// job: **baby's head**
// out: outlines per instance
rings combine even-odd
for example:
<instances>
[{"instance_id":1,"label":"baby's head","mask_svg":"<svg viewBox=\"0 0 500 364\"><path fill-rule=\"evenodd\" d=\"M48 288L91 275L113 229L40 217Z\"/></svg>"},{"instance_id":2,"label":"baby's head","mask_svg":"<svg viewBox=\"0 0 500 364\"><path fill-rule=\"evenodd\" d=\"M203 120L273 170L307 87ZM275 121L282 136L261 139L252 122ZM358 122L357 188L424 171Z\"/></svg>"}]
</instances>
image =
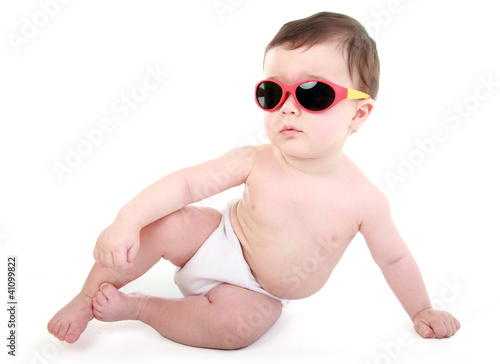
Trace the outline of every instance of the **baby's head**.
<instances>
[{"instance_id":1,"label":"baby's head","mask_svg":"<svg viewBox=\"0 0 500 364\"><path fill-rule=\"evenodd\" d=\"M379 62L375 42L370 38L365 29L359 22L345 15L325 12L285 24L266 48L264 63L264 72L267 79L258 83L256 90L256 100L259 106L266 111L264 118L267 134L271 142L279 149L287 154L303 158L318 158L339 153L349 135L363 125L373 108L379 85Z\"/></svg>"},{"instance_id":2,"label":"baby's head","mask_svg":"<svg viewBox=\"0 0 500 364\"><path fill-rule=\"evenodd\" d=\"M301 48L310 48L316 45L325 44L338 45L343 49L347 58L348 69L356 89L368 94L375 100L378 94L380 65L375 42L369 35L364 27L356 20L346 15L328 12L322 12L312 16L287 23L282 27L265 49L265 58L271 49L278 47L284 47L290 50Z\"/></svg>"}]
</instances>

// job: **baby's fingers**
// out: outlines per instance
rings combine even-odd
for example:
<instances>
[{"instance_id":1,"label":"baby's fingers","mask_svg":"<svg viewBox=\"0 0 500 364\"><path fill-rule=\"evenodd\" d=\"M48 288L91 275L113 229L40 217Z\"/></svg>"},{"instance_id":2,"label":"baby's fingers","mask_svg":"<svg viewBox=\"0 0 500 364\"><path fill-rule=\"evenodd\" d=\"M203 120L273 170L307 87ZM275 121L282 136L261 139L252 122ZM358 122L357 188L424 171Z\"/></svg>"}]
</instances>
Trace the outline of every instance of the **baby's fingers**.
<instances>
[{"instance_id":1,"label":"baby's fingers","mask_svg":"<svg viewBox=\"0 0 500 364\"><path fill-rule=\"evenodd\" d=\"M456 334L456 332L460 329L460 325L459 321L455 318L451 317L448 319L443 320L442 326L440 332L439 332L434 329L435 333L438 338L448 338Z\"/></svg>"},{"instance_id":2,"label":"baby's fingers","mask_svg":"<svg viewBox=\"0 0 500 364\"><path fill-rule=\"evenodd\" d=\"M444 338L448 338L454 335L459 330L461 326L458 320L449 314L444 312L439 312L433 311L438 314L433 318L418 320L414 325L415 329L422 337L427 338L436 338L440 339Z\"/></svg>"},{"instance_id":3,"label":"baby's fingers","mask_svg":"<svg viewBox=\"0 0 500 364\"><path fill-rule=\"evenodd\" d=\"M131 267L133 264L133 263L135 260L139 250L140 245L138 244L134 244L128 249L127 256L127 262Z\"/></svg>"},{"instance_id":4,"label":"baby's fingers","mask_svg":"<svg viewBox=\"0 0 500 364\"><path fill-rule=\"evenodd\" d=\"M116 269L116 270L125 269L129 267L127 260L127 256L125 251L117 250L119 251L109 251L105 253L104 264L107 268Z\"/></svg>"},{"instance_id":5,"label":"baby's fingers","mask_svg":"<svg viewBox=\"0 0 500 364\"><path fill-rule=\"evenodd\" d=\"M451 333L451 328L449 322L441 322L437 321L434 325L431 325L431 327L434 332L436 338L441 339L443 338L452 336Z\"/></svg>"},{"instance_id":6,"label":"baby's fingers","mask_svg":"<svg viewBox=\"0 0 500 364\"><path fill-rule=\"evenodd\" d=\"M414 326L416 331L424 338L435 338L435 336L434 332L428 325L421 321L418 321Z\"/></svg>"},{"instance_id":7,"label":"baby's fingers","mask_svg":"<svg viewBox=\"0 0 500 364\"><path fill-rule=\"evenodd\" d=\"M117 252L109 251L104 251L96 249L94 252L94 258L96 262L105 268L110 268L119 270L120 269L124 269L128 268L132 265L128 263L127 259L127 255L125 251L115 251Z\"/></svg>"},{"instance_id":8,"label":"baby's fingers","mask_svg":"<svg viewBox=\"0 0 500 364\"><path fill-rule=\"evenodd\" d=\"M105 263L104 255L99 249L95 248L93 254L95 260L97 264L101 265L101 267L106 268L107 268L106 264Z\"/></svg>"}]
</instances>

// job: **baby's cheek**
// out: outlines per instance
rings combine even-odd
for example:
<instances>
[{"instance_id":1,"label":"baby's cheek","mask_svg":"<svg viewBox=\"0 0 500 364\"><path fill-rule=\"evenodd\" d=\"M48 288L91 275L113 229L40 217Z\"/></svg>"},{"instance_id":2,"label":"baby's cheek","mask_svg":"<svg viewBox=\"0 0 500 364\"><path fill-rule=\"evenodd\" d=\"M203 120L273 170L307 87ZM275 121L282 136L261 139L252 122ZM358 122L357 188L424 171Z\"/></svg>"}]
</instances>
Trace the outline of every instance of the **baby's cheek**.
<instances>
[{"instance_id":1,"label":"baby's cheek","mask_svg":"<svg viewBox=\"0 0 500 364\"><path fill-rule=\"evenodd\" d=\"M314 129L315 140L323 144L327 144L335 142L341 139L345 136L345 127L331 120L327 123L323 123Z\"/></svg>"},{"instance_id":2,"label":"baby's cheek","mask_svg":"<svg viewBox=\"0 0 500 364\"><path fill-rule=\"evenodd\" d=\"M282 121L272 113L266 113L264 118L266 133L269 139L271 139L272 135L279 133L283 125L282 126Z\"/></svg>"}]
</instances>

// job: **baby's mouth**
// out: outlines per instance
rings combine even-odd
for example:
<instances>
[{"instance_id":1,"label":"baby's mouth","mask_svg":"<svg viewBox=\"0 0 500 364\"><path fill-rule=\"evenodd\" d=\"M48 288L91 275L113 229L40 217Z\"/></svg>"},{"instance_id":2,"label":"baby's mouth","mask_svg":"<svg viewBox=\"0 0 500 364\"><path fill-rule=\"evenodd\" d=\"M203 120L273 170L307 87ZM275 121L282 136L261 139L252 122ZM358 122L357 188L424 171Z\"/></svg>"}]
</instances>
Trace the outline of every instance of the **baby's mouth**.
<instances>
[{"instance_id":1,"label":"baby's mouth","mask_svg":"<svg viewBox=\"0 0 500 364\"><path fill-rule=\"evenodd\" d=\"M282 134L284 136L291 136L296 135L300 133L302 133L303 132L291 126L285 126L281 129L280 134Z\"/></svg>"}]
</instances>

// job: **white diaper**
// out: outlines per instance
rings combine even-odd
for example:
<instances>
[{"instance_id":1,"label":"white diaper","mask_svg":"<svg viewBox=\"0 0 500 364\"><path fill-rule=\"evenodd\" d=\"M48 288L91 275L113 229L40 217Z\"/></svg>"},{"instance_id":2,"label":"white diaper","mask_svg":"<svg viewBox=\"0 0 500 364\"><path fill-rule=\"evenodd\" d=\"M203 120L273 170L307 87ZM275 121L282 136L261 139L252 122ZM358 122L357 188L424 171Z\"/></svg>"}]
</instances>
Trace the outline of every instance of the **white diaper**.
<instances>
[{"instance_id":1,"label":"white diaper","mask_svg":"<svg viewBox=\"0 0 500 364\"><path fill-rule=\"evenodd\" d=\"M240 243L233 230L230 220L230 212L235 200L231 200L222 212L222 218L221 223L194 255L182 268L178 268L174 276L174 280L184 296L199 295L205 295L216 286L222 283L227 283L261 293L280 301L284 305L289 301L273 296L262 288L256 280L252 273L250 268L244 258Z\"/></svg>"}]
</instances>

